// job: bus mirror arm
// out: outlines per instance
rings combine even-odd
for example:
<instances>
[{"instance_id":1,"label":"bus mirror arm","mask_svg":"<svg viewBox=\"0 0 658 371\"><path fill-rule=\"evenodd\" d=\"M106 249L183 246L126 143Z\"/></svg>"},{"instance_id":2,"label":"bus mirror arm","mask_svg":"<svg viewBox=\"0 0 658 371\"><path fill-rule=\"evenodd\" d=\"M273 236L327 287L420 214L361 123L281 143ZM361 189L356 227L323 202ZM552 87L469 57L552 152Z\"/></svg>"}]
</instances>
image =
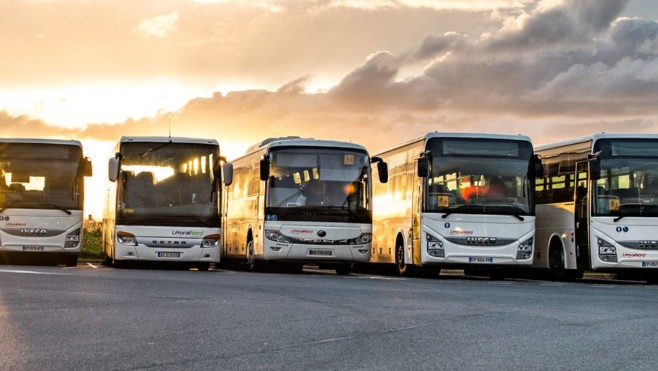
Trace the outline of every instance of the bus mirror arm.
<instances>
[{"instance_id":1,"label":"bus mirror arm","mask_svg":"<svg viewBox=\"0 0 658 371\"><path fill-rule=\"evenodd\" d=\"M83 176L87 177L91 177L93 173L92 164L91 159L88 157L86 157L82 159Z\"/></svg>"},{"instance_id":2,"label":"bus mirror arm","mask_svg":"<svg viewBox=\"0 0 658 371\"><path fill-rule=\"evenodd\" d=\"M218 179L221 175L222 164L226 164L228 162L227 161L226 157L222 156L220 156L215 162L215 163L212 170L213 172L213 176Z\"/></svg>"},{"instance_id":3,"label":"bus mirror arm","mask_svg":"<svg viewBox=\"0 0 658 371\"><path fill-rule=\"evenodd\" d=\"M269 166L270 166L268 158L265 156L263 156L260 161L260 178L263 182L264 181L268 180L270 173L270 171Z\"/></svg>"},{"instance_id":4,"label":"bus mirror arm","mask_svg":"<svg viewBox=\"0 0 658 371\"><path fill-rule=\"evenodd\" d=\"M421 177L425 178L429 176L429 167L432 156L430 151L426 151L422 153L418 159L417 166L417 173L419 177Z\"/></svg>"},{"instance_id":5,"label":"bus mirror arm","mask_svg":"<svg viewBox=\"0 0 658 371\"><path fill-rule=\"evenodd\" d=\"M540 178L538 177L543 177L544 170L543 165L541 158L541 156L535 153L534 158L534 167L535 177Z\"/></svg>"},{"instance_id":6,"label":"bus mirror arm","mask_svg":"<svg viewBox=\"0 0 658 371\"><path fill-rule=\"evenodd\" d=\"M377 163L377 167L379 179L381 183L387 183L388 181L388 166L386 162L380 157L375 156L371 158L371 163Z\"/></svg>"},{"instance_id":7,"label":"bus mirror arm","mask_svg":"<svg viewBox=\"0 0 658 371\"><path fill-rule=\"evenodd\" d=\"M600 160L599 154L600 156L600 152L596 152L598 153L588 155L589 170L590 174L590 179L595 181L600 179L601 177Z\"/></svg>"}]
</instances>

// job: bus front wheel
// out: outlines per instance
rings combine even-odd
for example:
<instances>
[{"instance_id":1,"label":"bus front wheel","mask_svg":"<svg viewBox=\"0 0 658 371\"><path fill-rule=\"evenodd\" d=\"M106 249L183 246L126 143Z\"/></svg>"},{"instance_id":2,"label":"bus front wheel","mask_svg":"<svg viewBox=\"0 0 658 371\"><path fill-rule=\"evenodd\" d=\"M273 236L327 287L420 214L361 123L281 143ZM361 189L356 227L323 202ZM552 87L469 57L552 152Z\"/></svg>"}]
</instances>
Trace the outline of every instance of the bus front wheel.
<instances>
[{"instance_id":1,"label":"bus front wheel","mask_svg":"<svg viewBox=\"0 0 658 371\"><path fill-rule=\"evenodd\" d=\"M335 270L337 275L349 275L352 269L352 265L350 264L344 264L336 266Z\"/></svg>"}]
</instances>

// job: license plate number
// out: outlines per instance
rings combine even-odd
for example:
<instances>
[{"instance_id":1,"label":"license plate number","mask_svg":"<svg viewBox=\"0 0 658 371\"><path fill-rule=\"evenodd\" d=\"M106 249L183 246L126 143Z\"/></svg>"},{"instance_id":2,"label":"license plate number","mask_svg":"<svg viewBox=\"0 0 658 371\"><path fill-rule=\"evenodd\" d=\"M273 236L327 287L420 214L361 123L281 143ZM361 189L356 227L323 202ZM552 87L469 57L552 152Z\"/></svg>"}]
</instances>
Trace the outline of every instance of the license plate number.
<instances>
[{"instance_id":1,"label":"license plate number","mask_svg":"<svg viewBox=\"0 0 658 371\"><path fill-rule=\"evenodd\" d=\"M44 247L43 246L27 245L28 246L23 246L23 251L44 251Z\"/></svg>"},{"instance_id":2,"label":"license plate number","mask_svg":"<svg viewBox=\"0 0 658 371\"><path fill-rule=\"evenodd\" d=\"M157 257L162 258L180 258L181 254L180 252L157 252Z\"/></svg>"},{"instance_id":3,"label":"license plate number","mask_svg":"<svg viewBox=\"0 0 658 371\"><path fill-rule=\"evenodd\" d=\"M643 261L642 263L642 267L654 267L652 268L658 267L658 261Z\"/></svg>"},{"instance_id":4,"label":"license plate number","mask_svg":"<svg viewBox=\"0 0 658 371\"><path fill-rule=\"evenodd\" d=\"M324 256L332 256L332 251L330 250L309 250L309 255Z\"/></svg>"},{"instance_id":5,"label":"license plate number","mask_svg":"<svg viewBox=\"0 0 658 371\"><path fill-rule=\"evenodd\" d=\"M493 263L493 258L491 257L469 257L469 263Z\"/></svg>"}]
</instances>

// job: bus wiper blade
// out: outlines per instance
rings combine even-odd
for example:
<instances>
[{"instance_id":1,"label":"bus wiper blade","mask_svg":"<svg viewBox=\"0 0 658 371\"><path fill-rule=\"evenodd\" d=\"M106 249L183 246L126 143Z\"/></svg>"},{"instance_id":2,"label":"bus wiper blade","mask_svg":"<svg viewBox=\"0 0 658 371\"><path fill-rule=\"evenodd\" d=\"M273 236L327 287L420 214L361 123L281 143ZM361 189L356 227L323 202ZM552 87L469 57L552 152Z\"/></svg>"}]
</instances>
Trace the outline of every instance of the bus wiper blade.
<instances>
[{"instance_id":1,"label":"bus wiper blade","mask_svg":"<svg viewBox=\"0 0 658 371\"><path fill-rule=\"evenodd\" d=\"M480 209L484 210L485 206L486 205L478 204L462 204L464 205L459 205L448 208L448 209L442 216L442 218L445 218L459 210L469 210Z\"/></svg>"},{"instance_id":2,"label":"bus wiper blade","mask_svg":"<svg viewBox=\"0 0 658 371\"><path fill-rule=\"evenodd\" d=\"M2 208L0 208L0 212L2 212L6 209L18 203L24 203L33 204L39 206L43 206L52 208L60 210L70 215L73 213L67 209L54 204L37 202L23 201L14 201Z\"/></svg>"},{"instance_id":3,"label":"bus wiper blade","mask_svg":"<svg viewBox=\"0 0 658 371\"><path fill-rule=\"evenodd\" d=\"M613 222L617 222L626 216L623 215L621 215L613 219Z\"/></svg>"},{"instance_id":4,"label":"bus wiper blade","mask_svg":"<svg viewBox=\"0 0 658 371\"><path fill-rule=\"evenodd\" d=\"M522 212L526 211L516 206L510 206L506 205L504 206L490 206L489 208L496 211L500 211L512 216L516 218L521 221L522 221L526 220L521 215Z\"/></svg>"},{"instance_id":5,"label":"bus wiper blade","mask_svg":"<svg viewBox=\"0 0 658 371\"><path fill-rule=\"evenodd\" d=\"M71 211L65 208L59 206L55 204L45 203L41 203L38 205L41 205L49 207L60 210L66 213L66 214L71 215L72 213Z\"/></svg>"},{"instance_id":6,"label":"bus wiper blade","mask_svg":"<svg viewBox=\"0 0 658 371\"><path fill-rule=\"evenodd\" d=\"M139 154L140 157L144 157L152 152L156 151L163 148L168 145L174 142L171 141L171 140L167 142L166 142L159 146L152 148L150 148L143 152Z\"/></svg>"}]
</instances>

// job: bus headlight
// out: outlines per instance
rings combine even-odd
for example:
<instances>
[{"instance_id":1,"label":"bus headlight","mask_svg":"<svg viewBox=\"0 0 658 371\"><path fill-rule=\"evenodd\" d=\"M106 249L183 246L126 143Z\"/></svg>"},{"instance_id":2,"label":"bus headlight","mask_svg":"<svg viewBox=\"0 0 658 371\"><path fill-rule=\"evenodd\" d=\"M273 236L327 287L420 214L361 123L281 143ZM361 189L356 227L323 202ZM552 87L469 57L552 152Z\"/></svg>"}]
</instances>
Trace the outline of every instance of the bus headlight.
<instances>
[{"instance_id":1,"label":"bus headlight","mask_svg":"<svg viewBox=\"0 0 658 371\"><path fill-rule=\"evenodd\" d=\"M616 247L610 243L600 238L597 238L597 243L599 251L599 256L602 261L607 262L618 262L617 256Z\"/></svg>"},{"instance_id":2,"label":"bus headlight","mask_svg":"<svg viewBox=\"0 0 658 371\"><path fill-rule=\"evenodd\" d=\"M202 241L201 246L203 248L215 248L219 246L220 244L221 236L218 234L212 234L214 235L209 235L204 237Z\"/></svg>"},{"instance_id":3,"label":"bus headlight","mask_svg":"<svg viewBox=\"0 0 658 371\"><path fill-rule=\"evenodd\" d=\"M445 254L444 245L442 241L435 237L429 234L426 234L427 246L427 252L430 256L435 257L444 258Z\"/></svg>"},{"instance_id":4,"label":"bus headlight","mask_svg":"<svg viewBox=\"0 0 658 371\"><path fill-rule=\"evenodd\" d=\"M353 239L349 239L348 242L349 245L362 245L371 243L372 238L372 234L370 233L363 233L358 237Z\"/></svg>"},{"instance_id":5,"label":"bus headlight","mask_svg":"<svg viewBox=\"0 0 658 371\"><path fill-rule=\"evenodd\" d=\"M533 249L533 244L534 238L532 237L522 242L521 242L517 248L517 254L516 259L519 260L523 260L528 259L532 257Z\"/></svg>"},{"instance_id":6,"label":"bus headlight","mask_svg":"<svg viewBox=\"0 0 658 371\"><path fill-rule=\"evenodd\" d=\"M65 248L70 248L77 247L80 242L80 238L81 230L80 228L66 235L65 240Z\"/></svg>"},{"instance_id":7,"label":"bus headlight","mask_svg":"<svg viewBox=\"0 0 658 371\"><path fill-rule=\"evenodd\" d=\"M129 246L137 246L137 240L135 236L133 234L125 232L117 232L117 241L121 244Z\"/></svg>"},{"instance_id":8,"label":"bus headlight","mask_svg":"<svg viewBox=\"0 0 658 371\"><path fill-rule=\"evenodd\" d=\"M285 243L292 243L292 240L288 237L275 230L265 230L265 237L269 240L276 242Z\"/></svg>"}]
</instances>

